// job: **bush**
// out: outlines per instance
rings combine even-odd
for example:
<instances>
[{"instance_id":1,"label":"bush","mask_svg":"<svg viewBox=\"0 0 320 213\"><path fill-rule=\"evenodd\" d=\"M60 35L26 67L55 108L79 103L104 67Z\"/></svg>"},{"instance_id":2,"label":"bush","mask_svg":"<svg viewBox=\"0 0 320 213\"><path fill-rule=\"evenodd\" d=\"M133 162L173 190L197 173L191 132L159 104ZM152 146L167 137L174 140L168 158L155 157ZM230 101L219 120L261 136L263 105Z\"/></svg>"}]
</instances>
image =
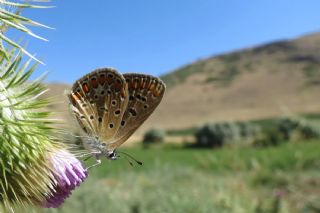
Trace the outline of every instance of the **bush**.
<instances>
[{"instance_id":1,"label":"bush","mask_svg":"<svg viewBox=\"0 0 320 213\"><path fill-rule=\"evenodd\" d=\"M220 147L226 143L226 142L230 142L239 137L240 136L240 132L239 127L238 129L236 125L229 123L219 123L215 124L207 124L205 125L196 132L196 146L201 147L210 147L208 148Z\"/></svg>"},{"instance_id":2,"label":"bush","mask_svg":"<svg viewBox=\"0 0 320 213\"><path fill-rule=\"evenodd\" d=\"M148 131L147 131L144 136L143 140L143 144L147 145L151 144L164 142L166 134L165 131L158 129L152 129Z\"/></svg>"},{"instance_id":3,"label":"bush","mask_svg":"<svg viewBox=\"0 0 320 213\"><path fill-rule=\"evenodd\" d=\"M250 142L254 140L261 134L261 130L260 126L252 124L248 122L242 122L238 124L240 129L240 134L241 138L245 140L250 141Z\"/></svg>"},{"instance_id":4,"label":"bush","mask_svg":"<svg viewBox=\"0 0 320 213\"><path fill-rule=\"evenodd\" d=\"M261 130L259 126L252 124L248 122L239 122L235 123L227 122L221 123L215 123L207 124L200 128L196 134L196 140L197 138L196 146L201 147L219 147L224 145L228 143L239 142L239 141L244 142L251 142L261 135Z\"/></svg>"},{"instance_id":5,"label":"bush","mask_svg":"<svg viewBox=\"0 0 320 213\"><path fill-rule=\"evenodd\" d=\"M287 118L280 120L278 126L278 130L279 132L285 140L292 141L304 139L311 139L318 138L320 137L320 133L319 129L315 126L303 120L294 118Z\"/></svg>"},{"instance_id":6,"label":"bush","mask_svg":"<svg viewBox=\"0 0 320 213\"><path fill-rule=\"evenodd\" d=\"M248 141L253 141L260 133L260 127L247 122L236 123L226 122L221 123L211 123L205 125L197 131L196 135L196 146L199 147L210 147L208 148L220 147L228 143L231 143L239 141L245 142Z\"/></svg>"},{"instance_id":7,"label":"bush","mask_svg":"<svg viewBox=\"0 0 320 213\"><path fill-rule=\"evenodd\" d=\"M285 140L283 140L283 138L281 134L278 133L280 132L274 131L266 131L268 132L264 132L258 137L254 138L253 142L252 140L252 145L257 147L261 147L274 146L278 145L281 143L285 142Z\"/></svg>"}]
</instances>

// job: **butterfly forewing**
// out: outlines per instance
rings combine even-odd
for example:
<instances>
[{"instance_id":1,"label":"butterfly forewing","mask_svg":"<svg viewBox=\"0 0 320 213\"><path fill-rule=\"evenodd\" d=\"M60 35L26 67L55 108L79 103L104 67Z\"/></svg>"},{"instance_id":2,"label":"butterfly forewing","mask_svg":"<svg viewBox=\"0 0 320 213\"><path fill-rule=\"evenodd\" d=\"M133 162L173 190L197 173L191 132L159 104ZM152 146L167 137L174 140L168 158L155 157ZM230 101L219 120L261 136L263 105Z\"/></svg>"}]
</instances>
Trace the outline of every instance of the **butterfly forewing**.
<instances>
[{"instance_id":1,"label":"butterfly forewing","mask_svg":"<svg viewBox=\"0 0 320 213\"><path fill-rule=\"evenodd\" d=\"M125 111L128 101L128 91L126 82L123 76L115 70L111 68L105 68L101 69L98 69L86 75L74 83L71 93L68 96L72 105L71 107L80 125L87 134L91 136L98 137L100 141L110 141L116 134L121 124L121 119Z\"/></svg>"},{"instance_id":2,"label":"butterfly forewing","mask_svg":"<svg viewBox=\"0 0 320 213\"><path fill-rule=\"evenodd\" d=\"M113 150L119 146L127 140L135 131L151 114L159 104L164 94L165 88L165 84L158 78L148 75L132 73L123 75L126 81L129 93L129 101L124 114L121 121L120 126L117 132L108 148Z\"/></svg>"}]
</instances>

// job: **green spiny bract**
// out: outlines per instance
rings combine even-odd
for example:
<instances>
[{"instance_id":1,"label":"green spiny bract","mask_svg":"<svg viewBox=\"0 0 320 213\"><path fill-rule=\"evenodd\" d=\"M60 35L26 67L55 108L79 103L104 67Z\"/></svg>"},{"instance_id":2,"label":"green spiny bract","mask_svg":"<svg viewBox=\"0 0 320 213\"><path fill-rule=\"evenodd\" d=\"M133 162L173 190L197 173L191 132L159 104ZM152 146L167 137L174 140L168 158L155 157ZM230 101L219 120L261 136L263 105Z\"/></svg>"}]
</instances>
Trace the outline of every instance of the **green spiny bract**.
<instances>
[{"instance_id":1,"label":"green spiny bract","mask_svg":"<svg viewBox=\"0 0 320 213\"><path fill-rule=\"evenodd\" d=\"M18 30L33 37L46 41L46 39L39 36L32 32L29 26L35 26L49 28L51 28L47 26L20 15L22 9L29 8L50 8L47 6L43 6L38 4L22 3L18 3L11 1L4 0L0 0L0 56L5 57L8 61L9 55L4 45L4 43L10 46L18 49L25 54L37 61L40 62L22 46L4 34L9 28ZM30 1L25 0L29 3Z\"/></svg>"},{"instance_id":2,"label":"green spiny bract","mask_svg":"<svg viewBox=\"0 0 320 213\"><path fill-rule=\"evenodd\" d=\"M58 143L54 143L54 138L52 137L53 129L50 128L51 121L48 119L49 113L42 110L49 102L39 97L45 91L41 81L43 77L30 81L27 81L36 68L36 64L29 66L31 59L21 64L22 56L19 52L17 55L11 54L8 61L3 58L0 62L0 202L5 210L12 209L15 205L34 204L38 204L42 202L47 194L50 194L50 190L53 186L53 174L51 171L50 164L44 160L46 153L54 150L59 146Z\"/></svg>"}]
</instances>

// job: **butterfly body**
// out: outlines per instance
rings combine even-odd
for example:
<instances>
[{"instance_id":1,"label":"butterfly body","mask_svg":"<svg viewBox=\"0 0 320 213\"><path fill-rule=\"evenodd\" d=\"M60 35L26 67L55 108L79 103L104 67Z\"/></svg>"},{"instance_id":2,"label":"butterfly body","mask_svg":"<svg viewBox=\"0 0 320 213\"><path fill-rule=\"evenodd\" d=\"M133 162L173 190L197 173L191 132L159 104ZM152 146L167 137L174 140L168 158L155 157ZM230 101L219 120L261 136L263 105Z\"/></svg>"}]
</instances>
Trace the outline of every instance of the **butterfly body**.
<instances>
[{"instance_id":1,"label":"butterfly body","mask_svg":"<svg viewBox=\"0 0 320 213\"><path fill-rule=\"evenodd\" d=\"M109 159L115 160L117 157L115 149L127 140L136 130L151 114L160 102L164 94L165 88L165 84L158 78L148 75L134 73L122 74L118 73L115 69L109 68L102 68L94 71L86 75L75 82L68 97L71 104L71 109L75 116L80 126L87 135L92 139L84 146L92 152L97 160L101 156L105 156Z\"/></svg>"},{"instance_id":2,"label":"butterfly body","mask_svg":"<svg viewBox=\"0 0 320 213\"><path fill-rule=\"evenodd\" d=\"M92 154L94 155L96 159L100 159L100 157L105 157L110 160L116 160L118 156L115 150L109 149L106 147L106 143L101 142L98 138L95 138L91 140L86 142L85 145L85 146L88 150L92 150Z\"/></svg>"}]
</instances>

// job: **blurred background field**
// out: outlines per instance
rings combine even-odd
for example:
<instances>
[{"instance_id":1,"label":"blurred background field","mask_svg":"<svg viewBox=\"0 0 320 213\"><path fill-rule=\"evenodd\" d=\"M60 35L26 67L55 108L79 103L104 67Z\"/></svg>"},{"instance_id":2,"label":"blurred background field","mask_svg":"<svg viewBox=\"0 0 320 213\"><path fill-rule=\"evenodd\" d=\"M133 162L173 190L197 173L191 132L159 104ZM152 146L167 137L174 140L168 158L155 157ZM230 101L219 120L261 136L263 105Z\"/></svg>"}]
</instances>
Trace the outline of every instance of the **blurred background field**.
<instances>
[{"instance_id":1,"label":"blurred background field","mask_svg":"<svg viewBox=\"0 0 320 213\"><path fill-rule=\"evenodd\" d=\"M147 122L120 149L144 162L144 166L134 165L132 168L125 158L112 162L106 160L98 167L92 169L87 180L60 209L46 210L46 212L127 212L133 213L156 212L220 212L289 213L302 212L311 213L320 212L320 103L319 98L320 80L320 34L316 33L295 40L276 42L198 61L161 77L167 84L167 92L162 103ZM48 96L59 97L60 102L51 106L51 111L58 111L57 118L64 118L66 127L76 135L83 135L67 109L68 101L60 96L71 85L50 83ZM68 139L80 145L83 141L70 137ZM93 160L85 163L91 165Z\"/></svg>"},{"instance_id":2,"label":"blurred background field","mask_svg":"<svg viewBox=\"0 0 320 213\"><path fill-rule=\"evenodd\" d=\"M118 149L128 153L144 163L142 167L136 164L132 167L123 156L117 161L104 160L101 166L93 168L88 179L66 202L61 209L49 210L45 212L130 212L134 213L145 212L251 212L259 213L298 212L320 212L320 196L320 142L318 128L320 121L318 114L307 114L289 118L264 119L245 122L211 123L198 128L167 132L157 129L147 132L142 142L137 142L130 146ZM188 141L177 143L168 141L168 135L187 137ZM204 144L200 141L207 137L210 143ZM95 162L89 160L85 164L90 165ZM245 135L241 128L249 130Z\"/></svg>"},{"instance_id":3,"label":"blurred background field","mask_svg":"<svg viewBox=\"0 0 320 213\"><path fill-rule=\"evenodd\" d=\"M284 144L277 147L270 147L262 149L256 148L225 148L217 150L189 149L185 150L176 148L151 149L142 149L137 147L124 150L144 162L143 166L131 167L124 159L114 162L105 161L102 165L90 171L90 177L66 202L61 209L45 211L49 212L130 212L134 213L143 212L255 212L319 212L320 174L319 170L320 164L319 153L320 141L301 141L297 144Z\"/></svg>"}]
</instances>

